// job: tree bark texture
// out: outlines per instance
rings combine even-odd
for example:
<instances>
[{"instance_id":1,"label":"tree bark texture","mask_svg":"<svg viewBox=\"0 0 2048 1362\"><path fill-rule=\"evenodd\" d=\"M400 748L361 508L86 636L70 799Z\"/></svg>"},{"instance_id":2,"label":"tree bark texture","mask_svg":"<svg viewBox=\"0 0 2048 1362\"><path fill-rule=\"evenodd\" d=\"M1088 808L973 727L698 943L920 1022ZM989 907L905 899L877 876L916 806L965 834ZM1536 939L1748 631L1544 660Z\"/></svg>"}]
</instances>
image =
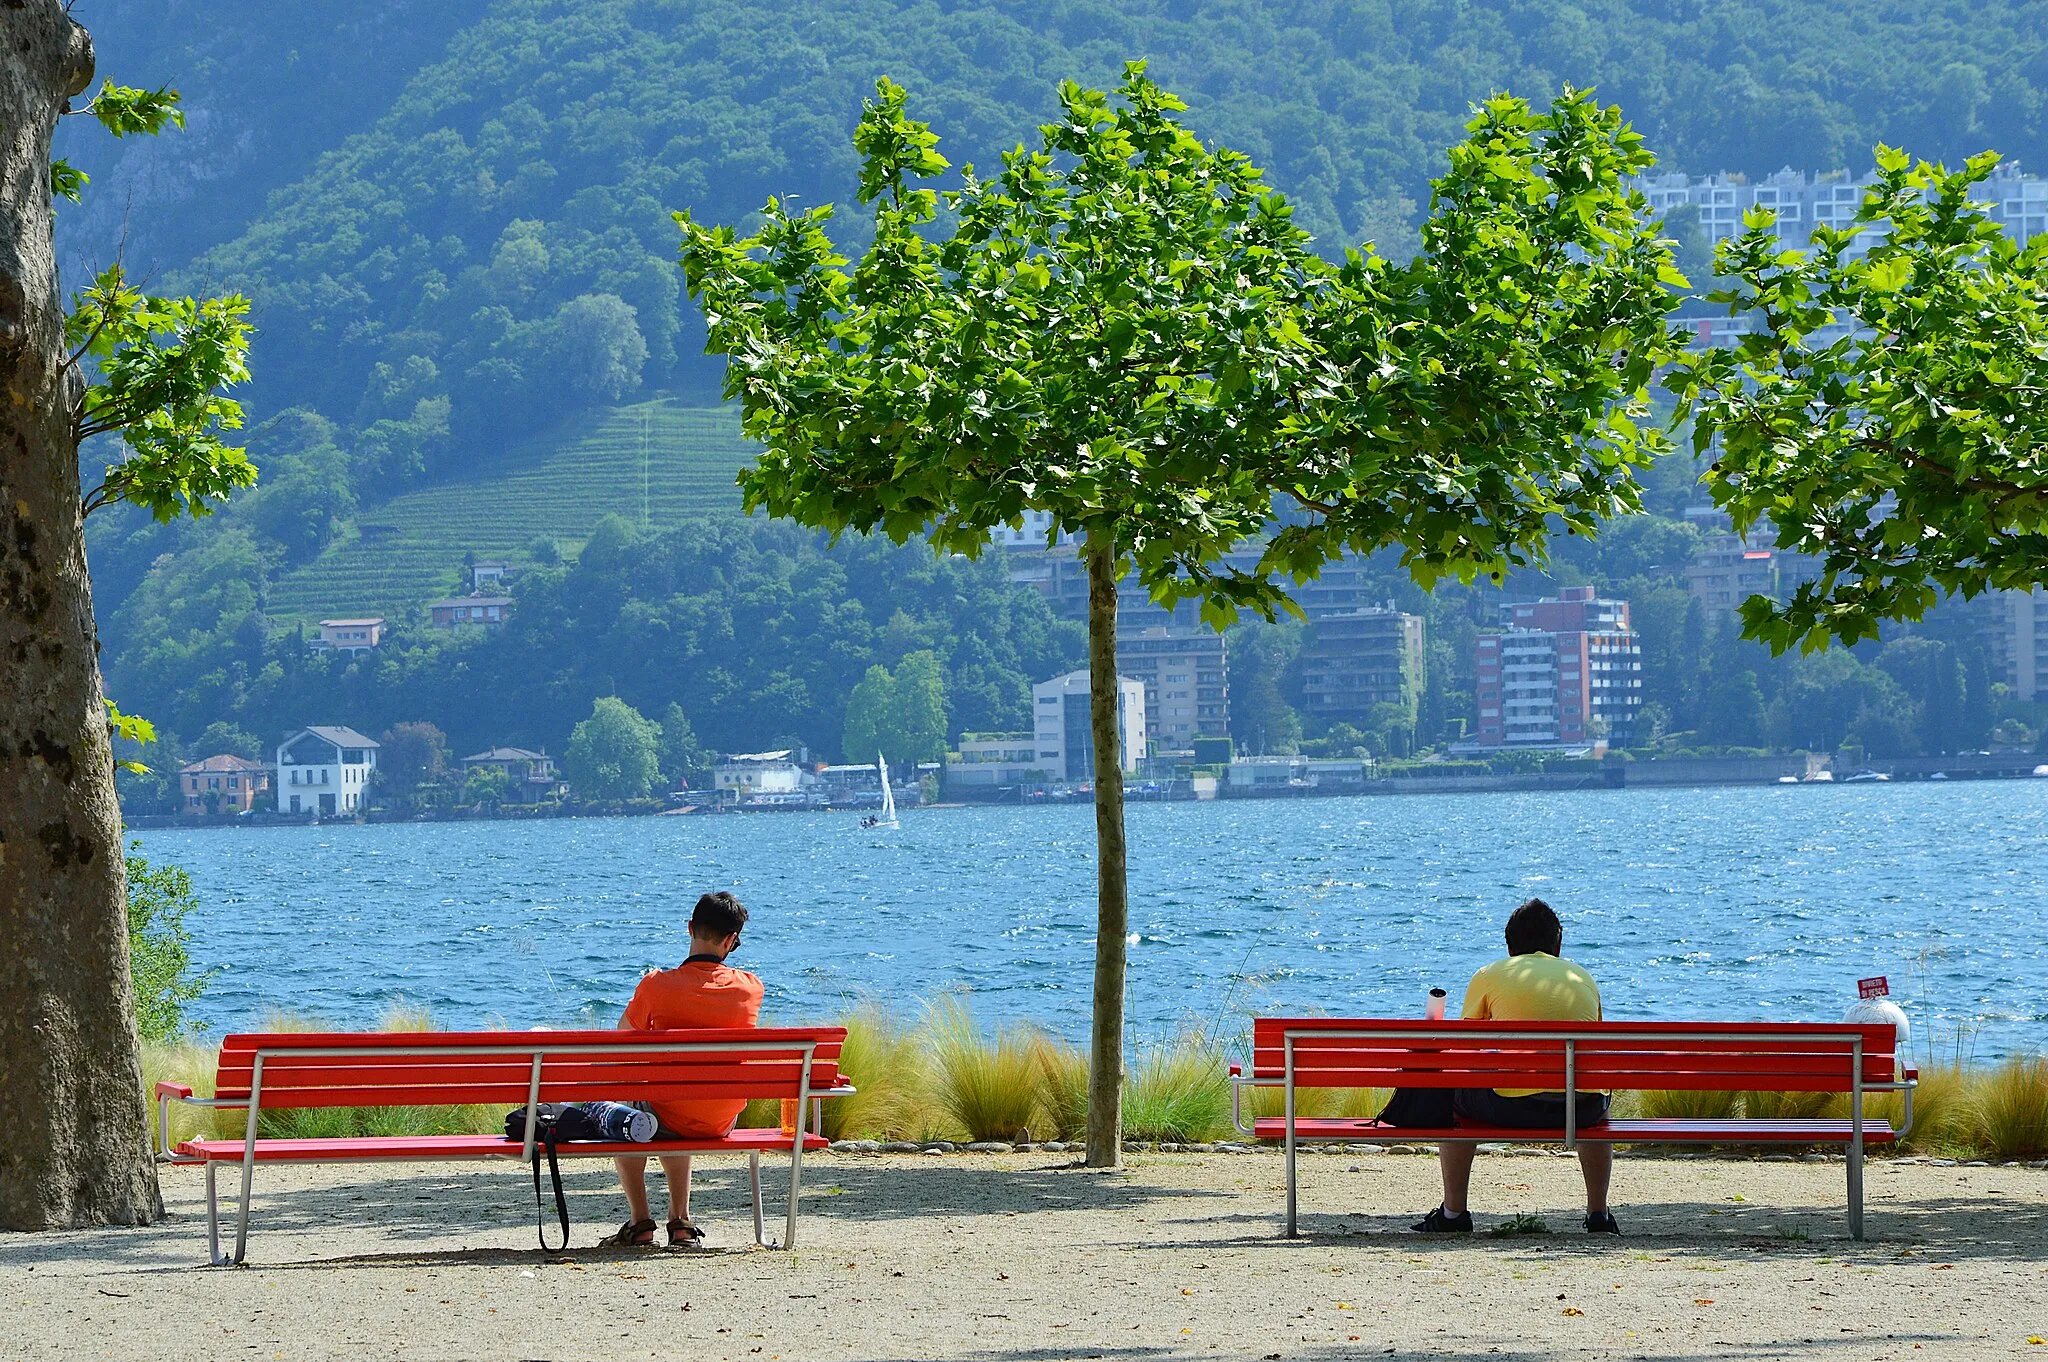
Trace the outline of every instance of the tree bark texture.
<instances>
[{"instance_id":1,"label":"tree bark texture","mask_svg":"<svg viewBox=\"0 0 2048 1362\"><path fill-rule=\"evenodd\" d=\"M7 1094L7 1130L0 1142L0 1227L26 1229L146 1223L162 1213L147 1143L147 1116L131 1002L121 831L83 538L78 455L70 417L83 380L66 361L63 303L56 272L49 170L52 133L68 98L85 90L94 72L91 40L56 0L0 0L0 342L0 713L0 1092Z\"/></svg>"},{"instance_id":2,"label":"tree bark texture","mask_svg":"<svg viewBox=\"0 0 2048 1362\"><path fill-rule=\"evenodd\" d=\"M1123 1040L1127 959L1128 904L1120 718L1121 696L1116 650L1118 602L1114 553L1092 537L1086 548L1089 576L1088 624L1091 720L1098 847L1098 929L1096 945L1086 1166L1111 1169L1120 1165L1122 1146L1121 1104L1124 1072Z\"/></svg>"}]
</instances>

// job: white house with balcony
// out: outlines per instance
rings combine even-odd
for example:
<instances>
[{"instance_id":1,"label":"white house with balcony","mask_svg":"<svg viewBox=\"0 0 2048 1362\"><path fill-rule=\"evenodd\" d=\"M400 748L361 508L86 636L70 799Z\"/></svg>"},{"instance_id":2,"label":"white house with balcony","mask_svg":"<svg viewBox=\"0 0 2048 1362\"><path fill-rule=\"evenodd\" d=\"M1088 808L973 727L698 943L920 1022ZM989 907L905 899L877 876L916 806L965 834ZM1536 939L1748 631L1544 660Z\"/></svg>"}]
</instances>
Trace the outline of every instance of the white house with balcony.
<instances>
[{"instance_id":1,"label":"white house with balcony","mask_svg":"<svg viewBox=\"0 0 2048 1362\"><path fill-rule=\"evenodd\" d=\"M366 807L368 786L377 764L378 742L352 729L338 726L313 726L289 734L276 749L275 793L279 812L333 816L354 815Z\"/></svg>"},{"instance_id":2,"label":"white house with balcony","mask_svg":"<svg viewBox=\"0 0 2048 1362\"><path fill-rule=\"evenodd\" d=\"M793 748L778 751L727 755L714 767L714 785L722 800L741 803L771 797L779 801L801 796L805 785L805 773L801 765L793 759Z\"/></svg>"}]
</instances>

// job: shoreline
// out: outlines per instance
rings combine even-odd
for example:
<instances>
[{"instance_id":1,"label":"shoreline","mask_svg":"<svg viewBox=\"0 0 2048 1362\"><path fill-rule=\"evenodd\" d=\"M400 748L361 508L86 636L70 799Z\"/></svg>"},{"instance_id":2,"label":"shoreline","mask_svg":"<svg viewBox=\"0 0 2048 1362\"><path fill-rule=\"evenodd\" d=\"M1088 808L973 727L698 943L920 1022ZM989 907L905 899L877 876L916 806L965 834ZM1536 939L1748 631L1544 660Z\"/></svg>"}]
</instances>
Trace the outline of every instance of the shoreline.
<instances>
[{"instance_id":1,"label":"shoreline","mask_svg":"<svg viewBox=\"0 0 2048 1362\"><path fill-rule=\"evenodd\" d=\"M1784 779L1803 758L1754 759L1787 768L1783 774L1714 778L1697 772L1672 770L1679 762L1616 762L1597 774L1557 773L1387 777L1340 789L1272 792L1220 793L1213 799L1184 795L1128 795L1126 805L1305 801L1421 795L1739 788L1832 788L1864 781ZM656 809L609 809L584 806L525 812L429 811L401 814L378 810L366 816L324 819L273 813L241 815L123 814L124 827L131 830L360 826L373 824L510 823L580 819L753 815L846 816L870 811L852 808L775 807L722 809L714 814L690 806ZM2025 754L1972 767L1962 759L1914 758L1869 766L1895 784L1954 784L2039 779L2035 754ZM946 799L902 808L903 814L956 809L1089 806L1089 796L1034 799Z\"/></svg>"}]
</instances>

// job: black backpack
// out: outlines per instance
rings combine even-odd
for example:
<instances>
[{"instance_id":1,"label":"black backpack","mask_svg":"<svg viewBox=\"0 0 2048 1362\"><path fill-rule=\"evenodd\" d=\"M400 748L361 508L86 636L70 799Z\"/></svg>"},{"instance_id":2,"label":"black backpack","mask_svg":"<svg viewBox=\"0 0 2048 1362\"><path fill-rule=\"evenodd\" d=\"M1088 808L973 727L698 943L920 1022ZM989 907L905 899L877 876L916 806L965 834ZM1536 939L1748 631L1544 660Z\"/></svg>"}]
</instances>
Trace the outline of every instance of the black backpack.
<instances>
[{"instance_id":1,"label":"black backpack","mask_svg":"<svg viewBox=\"0 0 2048 1362\"><path fill-rule=\"evenodd\" d=\"M540 1245L544 1252L565 1252L569 1246L570 1221L557 1158L557 1145L563 1141L599 1139L602 1133L583 1104L541 1103L534 1108L534 1119L529 1121L529 1108L522 1107L507 1113L505 1120L506 1140L523 1144L530 1124L535 1128L531 1163L536 1203L537 1229ZM551 1184L563 1240L559 1249L550 1249L545 1240L544 1204L540 1186L540 1165L543 1152L546 1156Z\"/></svg>"}]
</instances>

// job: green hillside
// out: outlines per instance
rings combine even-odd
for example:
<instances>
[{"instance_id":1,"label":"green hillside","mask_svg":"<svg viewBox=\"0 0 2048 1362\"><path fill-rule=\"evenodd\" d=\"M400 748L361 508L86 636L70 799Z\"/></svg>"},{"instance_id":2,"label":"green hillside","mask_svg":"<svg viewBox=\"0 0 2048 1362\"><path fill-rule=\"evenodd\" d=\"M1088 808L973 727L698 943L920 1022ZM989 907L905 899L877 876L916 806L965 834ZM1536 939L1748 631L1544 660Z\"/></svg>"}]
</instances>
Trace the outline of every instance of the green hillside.
<instances>
[{"instance_id":1,"label":"green hillside","mask_svg":"<svg viewBox=\"0 0 2048 1362\"><path fill-rule=\"evenodd\" d=\"M360 514L353 527L315 560L274 580L268 591L268 608L273 622L311 621L340 614L373 613L404 620L423 603L457 587L465 554L529 563L536 540L552 539L564 553L575 552L600 518L613 513L651 528L667 527L694 513L739 507L734 475L752 455L740 433L736 411L687 407L666 399L606 410L579 436L556 432L515 451L471 477L404 494Z\"/></svg>"}]
</instances>

